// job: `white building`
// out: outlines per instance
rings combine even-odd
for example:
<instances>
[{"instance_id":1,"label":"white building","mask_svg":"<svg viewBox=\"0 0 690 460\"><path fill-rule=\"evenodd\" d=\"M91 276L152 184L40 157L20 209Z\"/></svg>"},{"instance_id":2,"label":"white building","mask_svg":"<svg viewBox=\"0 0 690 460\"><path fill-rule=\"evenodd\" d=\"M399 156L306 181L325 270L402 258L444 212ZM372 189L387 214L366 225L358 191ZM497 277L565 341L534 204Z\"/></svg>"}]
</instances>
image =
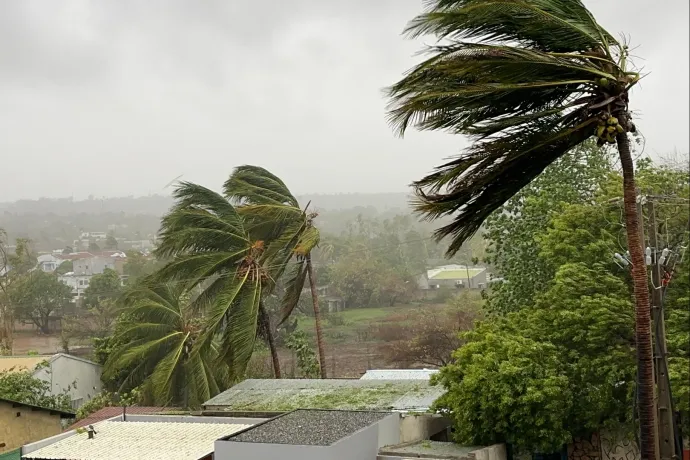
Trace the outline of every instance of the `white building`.
<instances>
[{"instance_id":1,"label":"white building","mask_svg":"<svg viewBox=\"0 0 690 460\"><path fill-rule=\"evenodd\" d=\"M74 299L81 298L83 297L85 289L89 286L91 275L77 275L73 272L70 272L63 275L58 275L58 280L68 286L72 289L72 295Z\"/></svg>"},{"instance_id":2,"label":"white building","mask_svg":"<svg viewBox=\"0 0 690 460\"><path fill-rule=\"evenodd\" d=\"M86 359L62 353L53 355L33 356L12 356L0 357L0 370L13 371L21 371L25 370L31 372L34 377L49 383L50 387L49 395L59 395L65 393L69 395L73 409L77 409L82 405L90 400L101 391L102 386L101 379L101 366Z\"/></svg>"},{"instance_id":3,"label":"white building","mask_svg":"<svg viewBox=\"0 0 690 460\"><path fill-rule=\"evenodd\" d=\"M51 254L42 254L37 257L38 268L47 273L51 273L55 271L59 265L66 261L58 254L53 253Z\"/></svg>"}]
</instances>

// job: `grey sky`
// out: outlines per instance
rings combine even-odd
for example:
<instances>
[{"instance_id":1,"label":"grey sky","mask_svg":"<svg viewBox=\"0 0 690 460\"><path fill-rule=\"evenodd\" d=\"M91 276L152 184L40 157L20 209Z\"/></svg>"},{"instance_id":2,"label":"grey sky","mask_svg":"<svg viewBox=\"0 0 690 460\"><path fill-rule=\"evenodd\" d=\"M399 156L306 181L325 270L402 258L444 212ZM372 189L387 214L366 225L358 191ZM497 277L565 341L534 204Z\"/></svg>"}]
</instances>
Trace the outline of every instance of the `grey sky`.
<instances>
[{"instance_id":1,"label":"grey sky","mask_svg":"<svg viewBox=\"0 0 690 460\"><path fill-rule=\"evenodd\" d=\"M393 82L420 58L412 56L429 39L412 42L399 36L405 23L423 8L421 0L268 0L261 2L217 0L190 1L186 0L5 0L0 7L0 201L47 196L106 196L157 193L171 180L183 173L183 178L217 188L235 165L247 163L263 165L284 178L296 193L370 192L399 191L466 145L460 137L438 133L412 133L398 140L386 124L381 88ZM587 4L607 30L629 34L639 65L651 73L632 94L632 106L641 116L637 125L647 138L646 152L653 156L675 149L688 152L688 0L664 0L663 7L648 0L588 0Z\"/></svg>"}]
</instances>

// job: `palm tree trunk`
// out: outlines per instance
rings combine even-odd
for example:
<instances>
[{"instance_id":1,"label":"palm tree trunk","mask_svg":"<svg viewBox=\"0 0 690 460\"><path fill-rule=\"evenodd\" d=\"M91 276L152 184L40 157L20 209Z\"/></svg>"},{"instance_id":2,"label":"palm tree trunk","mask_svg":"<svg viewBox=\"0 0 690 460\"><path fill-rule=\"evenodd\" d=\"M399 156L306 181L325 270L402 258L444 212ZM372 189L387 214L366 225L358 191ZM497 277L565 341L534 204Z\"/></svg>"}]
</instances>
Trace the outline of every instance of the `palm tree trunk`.
<instances>
[{"instance_id":1,"label":"palm tree trunk","mask_svg":"<svg viewBox=\"0 0 690 460\"><path fill-rule=\"evenodd\" d=\"M275 378L278 379L282 378L279 360L279 356L277 350L274 339L273 331L271 327L269 316L263 304L263 300L259 302L259 312L261 319L263 331L264 330L271 354Z\"/></svg>"},{"instance_id":2,"label":"palm tree trunk","mask_svg":"<svg viewBox=\"0 0 690 460\"><path fill-rule=\"evenodd\" d=\"M309 280L315 319L315 325L317 340L317 345L319 356L320 371L322 380L327 378L326 365L327 365L325 356L323 339L321 325L321 317L320 312L313 268L310 254L307 254L306 259L307 268Z\"/></svg>"},{"instance_id":3,"label":"palm tree trunk","mask_svg":"<svg viewBox=\"0 0 690 460\"><path fill-rule=\"evenodd\" d=\"M626 132L617 135L617 144L623 172L623 192L628 249L631 257L633 286L635 301L635 328L637 359L637 392L640 427L640 451L642 460L656 460L656 446L654 388L654 378L652 346L650 304L644 251L639 229L641 224L636 205L636 193L633 161L631 156L629 140Z\"/></svg>"}]
</instances>

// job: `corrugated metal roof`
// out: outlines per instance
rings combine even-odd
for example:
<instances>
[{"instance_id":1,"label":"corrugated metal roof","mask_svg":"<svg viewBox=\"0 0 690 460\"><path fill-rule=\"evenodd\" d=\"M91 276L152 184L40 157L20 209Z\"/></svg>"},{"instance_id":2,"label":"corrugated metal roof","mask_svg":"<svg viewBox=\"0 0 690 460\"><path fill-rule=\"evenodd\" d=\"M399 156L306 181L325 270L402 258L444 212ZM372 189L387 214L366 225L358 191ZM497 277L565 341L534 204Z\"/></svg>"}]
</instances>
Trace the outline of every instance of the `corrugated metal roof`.
<instances>
[{"instance_id":1,"label":"corrugated metal roof","mask_svg":"<svg viewBox=\"0 0 690 460\"><path fill-rule=\"evenodd\" d=\"M365 374L359 380L424 380L428 381L432 375L439 371L436 369L382 369L378 370L367 370Z\"/></svg>"},{"instance_id":2,"label":"corrugated metal roof","mask_svg":"<svg viewBox=\"0 0 690 460\"><path fill-rule=\"evenodd\" d=\"M205 408L218 408L229 411L287 411L295 409L335 409L358 410L426 411L445 391L440 387L433 387L425 380L409 380L311 379L248 379L204 403Z\"/></svg>"},{"instance_id":3,"label":"corrugated metal roof","mask_svg":"<svg viewBox=\"0 0 690 460\"><path fill-rule=\"evenodd\" d=\"M486 270L484 269L466 269L462 269L452 270L441 270L434 273L428 275L428 279L439 280L467 280L469 275L469 278L473 278Z\"/></svg>"},{"instance_id":4,"label":"corrugated metal roof","mask_svg":"<svg viewBox=\"0 0 690 460\"><path fill-rule=\"evenodd\" d=\"M197 460L214 451L214 441L251 426L247 425L218 423L150 422L126 422L104 421L94 425L96 433L93 439L88 439L88 433L78 433L25 455L21 458L28 459L113 460L138 460L144 458L151 460Z\"/></svg>"}]
</instances>

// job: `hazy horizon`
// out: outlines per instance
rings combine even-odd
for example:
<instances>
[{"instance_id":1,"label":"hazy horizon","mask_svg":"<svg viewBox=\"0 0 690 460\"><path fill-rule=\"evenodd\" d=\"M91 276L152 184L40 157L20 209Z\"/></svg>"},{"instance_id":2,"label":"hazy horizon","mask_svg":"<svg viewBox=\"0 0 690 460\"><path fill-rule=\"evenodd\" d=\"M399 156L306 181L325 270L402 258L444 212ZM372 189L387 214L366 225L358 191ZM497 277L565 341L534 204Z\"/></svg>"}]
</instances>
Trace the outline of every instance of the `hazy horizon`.
<instances>
[{"instance_id":1,"label":"hazy horizon","mask_svg":"<svg viewBox=\"0 0 690 460\"><path fill-rule=\"evenodd\" d=\"M122 197L170 193L165 186L178 176L218 190L231 170L239 164L258 164L280 176L296 195L351 193L409 193L408 185L468 145L463 137L410 131L405 139L397 139L386 122L383 90L422 58L414 54L433 39L409 40L399 35L406 23L424 8L421 0L386 0L337 3L301 0L264 2L265 12L260 13L249 3L210 0L205 2L124 0L113 2L11 0L0 4L0 103L5 109L0 116L2 163L0 175L0 202L24 199L101 196ZM646 1L611 2L584 0L600 23L613 34L626 33L638 67L649 73L631 93L631 106L646 142L645 153L655 158L674 150L689 151L688 0L668 0L662 8Z\"/></svg>"}]
</instances>

